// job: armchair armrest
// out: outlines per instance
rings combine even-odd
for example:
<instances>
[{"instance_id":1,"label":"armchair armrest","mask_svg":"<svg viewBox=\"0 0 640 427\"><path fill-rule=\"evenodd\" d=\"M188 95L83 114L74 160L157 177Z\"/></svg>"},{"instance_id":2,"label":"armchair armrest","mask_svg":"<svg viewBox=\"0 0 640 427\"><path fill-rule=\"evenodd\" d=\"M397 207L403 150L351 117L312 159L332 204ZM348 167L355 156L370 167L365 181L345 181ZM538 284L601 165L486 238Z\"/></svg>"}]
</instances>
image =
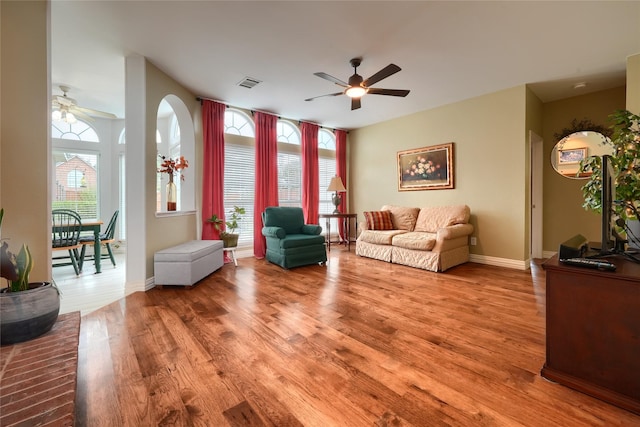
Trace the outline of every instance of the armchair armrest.
<instances>
[{"instance_id":1,"label":"armchair armrest","mask_svg":"<svg viewBox=\"0 0 640 427\"><path fill-rule=\"evenodd\" d=\"M266 237L274 237L280 239L282 239L286 237L286 233L284 229L281 227L271 226L267 226L269 227L263 227L262 230L262 235Z\"/></svg>"},{"instance_id":2,"label":"armchair armrest","mask_svg":"<svg viewBox=\"0 0 640 427\"><path fill-rule=\"evenodd\" d=\"M321 234L323 228L319 225L309 224L304 224L301 229L302 234L313 235L317 235Z\"/></svg>"}]
</instances>

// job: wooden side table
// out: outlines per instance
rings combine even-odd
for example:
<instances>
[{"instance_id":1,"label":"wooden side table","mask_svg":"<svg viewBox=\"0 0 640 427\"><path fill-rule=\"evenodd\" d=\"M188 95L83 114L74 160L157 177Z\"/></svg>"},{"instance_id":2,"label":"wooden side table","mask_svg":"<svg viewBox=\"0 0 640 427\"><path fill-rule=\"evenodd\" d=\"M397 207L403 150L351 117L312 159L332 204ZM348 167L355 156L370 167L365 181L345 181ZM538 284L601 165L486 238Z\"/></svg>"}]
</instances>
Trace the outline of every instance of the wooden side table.
<instances>
[{"instance_id":1,"label":"wooden side table","mask_svg":"<svg viewBox=\"0 0 640 427\"><path fill-rule=\"evenodd\" d=\"M342 221L345 233L347 249L350 250L351 236L351 220L353 219L355 224L357 218L357 214L353 213L333 213L329 214L319 214L320 219L324 218L326 221L326 228L327 232L326 234L327 248L330 252L331 240L331 219L335 218ZM340 243L339 239L337 242Z\"/></svg>"}]
</instances>

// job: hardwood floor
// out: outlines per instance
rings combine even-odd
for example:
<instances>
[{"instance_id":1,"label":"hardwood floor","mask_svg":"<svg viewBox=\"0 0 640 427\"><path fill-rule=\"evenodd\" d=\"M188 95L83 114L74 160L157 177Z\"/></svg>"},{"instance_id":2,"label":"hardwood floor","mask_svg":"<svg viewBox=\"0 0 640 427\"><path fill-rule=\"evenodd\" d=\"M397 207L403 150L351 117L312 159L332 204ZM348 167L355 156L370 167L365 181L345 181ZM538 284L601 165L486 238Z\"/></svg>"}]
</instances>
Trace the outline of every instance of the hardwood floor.
<instances>
[{"instance_id":1,"label":"hardwood floor","mask_svg":"<svg viewBox=\"0 0 640 427\"><path fill-rule=\"evenodd\" d=\"M545 358L544 325L544 273L538 266L527 272L469 263L438 274L354 256L353 252L332 248L328 265L303 267L289 270L252 258L240 259L238 268L229 263L192 289L166 288L136 293L82 317L78 377L77 425L84 426L568 426L640 426L639 416L541 378L539 374Z\"/></svg>"}]
</instances>

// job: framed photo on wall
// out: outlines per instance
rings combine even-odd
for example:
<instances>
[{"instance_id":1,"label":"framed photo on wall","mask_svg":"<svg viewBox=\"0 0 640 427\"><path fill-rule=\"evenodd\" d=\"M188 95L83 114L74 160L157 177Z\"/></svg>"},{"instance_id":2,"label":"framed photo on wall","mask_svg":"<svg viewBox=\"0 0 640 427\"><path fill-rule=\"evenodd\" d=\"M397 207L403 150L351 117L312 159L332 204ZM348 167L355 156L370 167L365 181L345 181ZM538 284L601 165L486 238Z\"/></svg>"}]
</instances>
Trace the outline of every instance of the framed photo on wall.
<instances>
[{"instance_id":1,"label":"framed photo on wall","mask_svg":"<svg viewBox=\"0 0 640 427\"><path fill-rule=\"evenodd\" d=\"M558 150L558 164L576 164L587 157L587 150L586 146L581 148L574 148L570 149Z\"/></svg>"},{"instance_id":2,"label":"framed photo on wall","mask_svg":"<svg viewBox=\"0 0 640 427\"><path fill-rule=\"evenodd\" d=\"M454 189L454 175L453 152L454 142L450 143L397 152L398 172L398 191L404 191L450 189Z\"/></svg>"}]
</instances>

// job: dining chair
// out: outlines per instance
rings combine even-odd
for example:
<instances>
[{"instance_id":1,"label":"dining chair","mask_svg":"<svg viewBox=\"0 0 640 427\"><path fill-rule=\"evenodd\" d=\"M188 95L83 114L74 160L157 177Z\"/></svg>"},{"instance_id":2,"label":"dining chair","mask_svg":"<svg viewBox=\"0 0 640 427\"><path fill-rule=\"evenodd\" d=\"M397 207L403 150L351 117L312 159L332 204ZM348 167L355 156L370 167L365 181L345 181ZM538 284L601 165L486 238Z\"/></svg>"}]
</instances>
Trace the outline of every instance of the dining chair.
<instances>
[{"instance_id":1,"label":"dining chair","mask_svg":"<svg viewBox=\"0 0 640 427\"><path fill-rule=\"evenodd\" d=\"M114 239L117 220L119 214L119 210L116 210L112 216L104 232L99 235L100 244L106 245L107 253L101 253L101 259L110 258L112 264L115 268L116 264L115 259L112 251L111 244L116 240ZM80 268L81 270L85 259L86 246L93 245L95 244L94 235L89 236L84 236L80 237L80 242L82 245L80 256ZM92 260L94 255L88 255L87 259Z\"/></svg>"},{"instance_id":2,"label":"dining chair","mask_svg":"<svg viewBox=\"0 0 640 427\"><path fill-rule=\"evenodd\" d=\"M79 242L81 227L81 218L75 211L66 209L57 209L52 211L52 251L68 251L68 255L52 257L53 262L51 267L56 267L72 265L76 274L79 275L82 269L80 262L80 254L78 250L83 246ZM65 260L70 259L66 262L56 262L59 260Z\"/></svg>"}]
</instances>

